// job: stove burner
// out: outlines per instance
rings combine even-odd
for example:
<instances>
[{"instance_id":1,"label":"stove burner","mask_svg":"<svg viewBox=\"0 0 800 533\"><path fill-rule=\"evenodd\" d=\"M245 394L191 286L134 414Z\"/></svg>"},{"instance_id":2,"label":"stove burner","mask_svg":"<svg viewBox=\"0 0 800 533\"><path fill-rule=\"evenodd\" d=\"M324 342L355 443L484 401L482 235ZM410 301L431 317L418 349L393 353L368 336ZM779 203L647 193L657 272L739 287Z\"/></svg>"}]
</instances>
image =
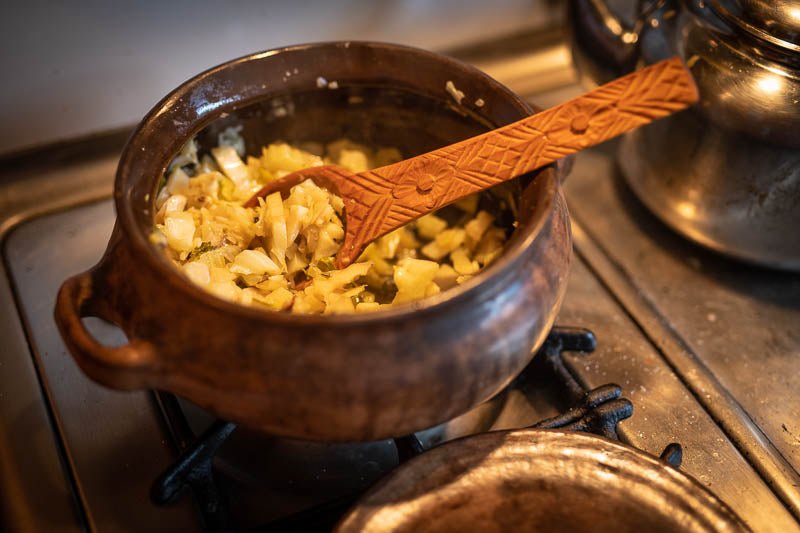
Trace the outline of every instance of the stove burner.
<instances>
[{"instance_id":1,"label":"stove burner","mask_svg":"<svg viewBox=\"0 0 800 533\"><path fill-rule=\"evenodd\" d=\"M185 449L180 455L177 461L156 480L151 495L154 502L161 505L174 502L187 486L191 488L205 521L206 529L210 531L232 531L232 522L225 493L217 483L213 470L213 459L219 448L237 427L235 423L218 420L203 434L199 437L194 445Z\"/></svg>"},{"instance_id":2,"label":"stove burner","mask_svg":"<svg viewBox=\"0 0 800 533\"><path fill-rule=\"evenodd\" d=\"M155 503L162 505L175 501L186 488L191 489L202 514L206 530L220 532L237 530L229 506L229 495L220 476L215 475L213 464L215 454L237 427L235 423L218 420L189 445L186 441L191 440L191 430L176 398L169 393L157 392L158 398L181 452L177 460L154 483L151 496ZM562 414L531 424L531 428L566 430L593 433L618 441L617 424L633 414L633 406L629 400L622 397L622 388L615 384L608 384L586 392L565 365L562 356L563 351L592 352L597 342L591 331L578 328L553 328L536 357L544 359L545 365L563 385L564 389L575 405ZM343 495L323 504L272 522L257 531L316 531L329 530L361 494L357 492ZM394 439L400 463L404 462L424 452L422 441L414 434ZM672 443L664 451L660 457L673 466L679 466L682 454L680 445Z\"/></svg>"},{"instance_id":3,"label":"stove burner","mask_svg":"<svg viewBox=\"0 0 800 533\"><path fill-rule=\"evenodd\" d=\"M592 433L619 441L616 429L617 423L633 415L633 405L628 399L622 398L622 389L617 384L607 384L587 392L581 404L568 410L564 413L529 426L533 428L544 429L561 429Z\"/></svg>"}]
</instances>

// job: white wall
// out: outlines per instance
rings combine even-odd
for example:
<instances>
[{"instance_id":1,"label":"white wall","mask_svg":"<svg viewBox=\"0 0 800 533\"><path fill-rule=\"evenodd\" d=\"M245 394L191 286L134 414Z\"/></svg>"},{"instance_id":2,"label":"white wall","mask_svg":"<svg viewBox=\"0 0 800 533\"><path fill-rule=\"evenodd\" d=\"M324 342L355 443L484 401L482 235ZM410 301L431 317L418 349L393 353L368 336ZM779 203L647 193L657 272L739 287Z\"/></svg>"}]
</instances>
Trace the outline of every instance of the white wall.
<instances>
[{"instance_id":1,"label":"white wall","mask_svg":"<svg viewBox=\"0 0 800 533\"><path fill-rule=\"evenodd\" d=\"M136 123L163 95L192 75L228 59L272 47L303 42L339 39L369 39L401 42L436 50L492 37L533 25L545 9L541 0L357 0L290 2L242 0L234 2L175 1L171 2L109 0L105 2L46 2L31 0L24 4L0 8L0 153Z\"/></svg>"}]
</instances>

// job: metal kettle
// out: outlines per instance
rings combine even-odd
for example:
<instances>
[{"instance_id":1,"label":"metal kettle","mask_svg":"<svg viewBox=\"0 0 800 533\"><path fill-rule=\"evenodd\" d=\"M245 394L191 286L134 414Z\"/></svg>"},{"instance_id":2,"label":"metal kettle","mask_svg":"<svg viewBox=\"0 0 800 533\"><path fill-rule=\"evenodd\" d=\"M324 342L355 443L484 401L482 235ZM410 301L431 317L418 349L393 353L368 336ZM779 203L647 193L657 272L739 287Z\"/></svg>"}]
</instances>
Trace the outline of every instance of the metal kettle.
<instances>
[{"instance_id":1,"label":"metal kettle","mask_svg":"<svg viewBox=\"0 0 800 533\"><path fill-rule=\"evenodd\" d=\"M692 72L700 90L701 101L690 109L627 135L620 144L619 165L629 186L648 208L670 226L699 243L732 256L773 267L800 271L800 0L569 0L569 23L573 56L581 76L599 84L634 68L679 54Z\"/></svg>"}]
</instances>

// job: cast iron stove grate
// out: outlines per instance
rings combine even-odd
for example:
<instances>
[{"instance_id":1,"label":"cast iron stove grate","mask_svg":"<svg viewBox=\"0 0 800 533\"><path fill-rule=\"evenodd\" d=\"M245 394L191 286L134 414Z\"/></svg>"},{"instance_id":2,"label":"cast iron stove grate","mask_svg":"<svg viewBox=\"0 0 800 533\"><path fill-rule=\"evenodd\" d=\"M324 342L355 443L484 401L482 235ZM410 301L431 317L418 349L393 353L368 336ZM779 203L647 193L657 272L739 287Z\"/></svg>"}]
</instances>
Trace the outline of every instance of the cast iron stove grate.
<instances>
[{"instance_id":1,"label":"cast iron stove grate","mask_svg":"<svg viewBox=\"0 0 800 533\"><path fill-rule=\"evenodd\" d=\"M201 514L206 531L223 532L240 530L231 510L231 482L215 470L214 461L220 448L237 428L235 423L217 419L202 435L195 435L177 398L169 393L157 392L157 398L176 445L180 452L178 458L153 484L152 498L156 504L163 505L175 501L187 488L191 490ZM545 372L559 384L561 393L573 406L556 415L527 426L532 428L565 430L592 433L618 441L617 423L633 415L633 406L629 399L623 398L621 386L611 383L586 391L565 364L562 355L563 351L589 353L595 349L596 341L593 333L587 329L557 327L552 330L534 360L537 373ZM357 490L335 497L324 503L247 530L260 532L329 531L355 502L364 490ZM416 433L392 440L397 451L398 462L402 463L425 451L425 447ZM671 443L662 453L661 458L675 467L681 466L682 450L679 444Z\"/></svg>"}]
</instances>

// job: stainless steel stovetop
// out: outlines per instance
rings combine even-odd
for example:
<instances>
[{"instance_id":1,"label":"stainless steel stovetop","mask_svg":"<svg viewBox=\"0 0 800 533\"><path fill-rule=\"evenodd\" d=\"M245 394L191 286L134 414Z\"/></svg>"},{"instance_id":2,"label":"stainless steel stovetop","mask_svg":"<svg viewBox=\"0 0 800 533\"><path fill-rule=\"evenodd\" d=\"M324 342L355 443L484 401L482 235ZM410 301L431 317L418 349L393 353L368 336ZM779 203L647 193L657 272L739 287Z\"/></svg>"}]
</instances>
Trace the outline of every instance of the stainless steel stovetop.
<instances>
[{"instance_id":1,"label":"stainless steel stovetop","mask_svg":"<svg viewBox=\"0 0 800 533\"><path fill-rule=\"evenodd\" d=\"M615 381L635 404L634 416L620 424L621 439L657 456L670 441L683 444L683 469L728 503L755 531L800 532L800 276L738 264L684 241L653 218L630 193L616 172L613 143L579 155L566 187L573 223L575 256L568 293L557 323L589 328L597 335L598 349L592 354L564 354L565 362L587 389ZM107 390L86 379L64 349L52 317L56 289L65 277L93 265L103 251L115 219L110 198L114 170L124 134L112 134L5 161L0 172L0 229L3 239L3 262L0 268L0 434L0 527L15 531L192 531L202 526L188 497L169 507L156 507L148 497L151 483L175 458L175 449L154 396L149 392L124 393ZM578 93L567 51L560 43L540 36L501 46L502 54L462 55L544 107ZM322 497L313 487L331 485L326 445L290 442L262 437L260 450L277 454L263 465L267 470L294 464L298 469L270 487L277 508L296 511ZM534 390L517 387L508 391L501 402L491 402L457 420L419 435L425 443L490 429L521 427L553 412L542 412ZM337 468L345 460L366 483L393 465L388 442L335 451ZM107 342L121 341L119 332L95 320L92 331ZM192 424L199 432L212 421L203 412L186 406ZM259 454L251 445L244 454Z\"/></svg>"}]
</instances>

